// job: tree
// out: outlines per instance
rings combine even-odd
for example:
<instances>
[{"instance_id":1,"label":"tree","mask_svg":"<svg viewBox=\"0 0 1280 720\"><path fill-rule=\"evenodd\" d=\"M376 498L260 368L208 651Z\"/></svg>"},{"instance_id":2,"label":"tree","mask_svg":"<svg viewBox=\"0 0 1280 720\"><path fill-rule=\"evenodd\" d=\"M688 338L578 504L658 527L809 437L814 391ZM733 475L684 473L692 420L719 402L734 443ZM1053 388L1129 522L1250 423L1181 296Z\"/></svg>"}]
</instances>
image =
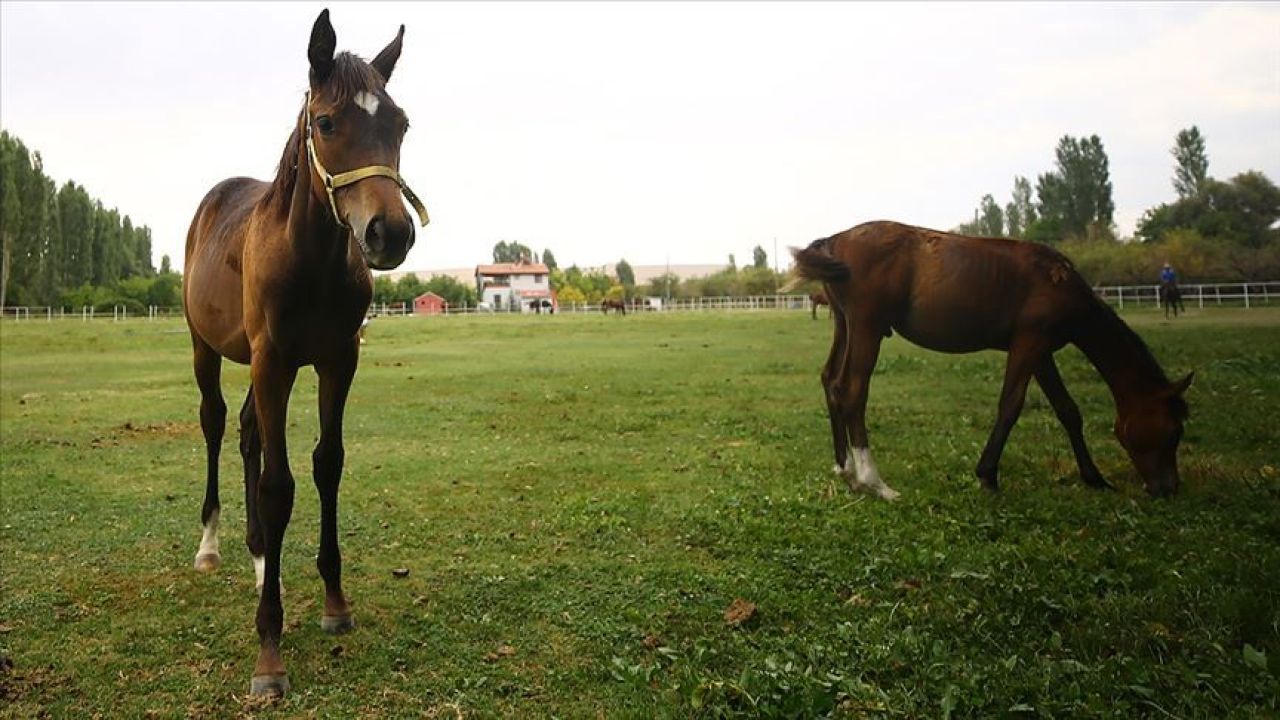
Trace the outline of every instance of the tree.
<instances>
[{"instance_id":1,"label":"tree","mask_svg":"<svg viewBox=\"0 0 1280 720\"><path fill-rule=\"evenodd\" d=\"M1028 226L1026 234L1042 241L1057 242L1067 236L1085 237L1092 225L1109 232L1113 222L1114 207L1107 155L1100 139L1095 135L1083 140L1065 136L1060 139L1056 151L1056 170L1039 176L1037 184L1038 205L1036 209L1040 217Z\"/></svg>"},{"instance_id":2,"label":"tree","mask_svg":"<svg viewBox=\"0 0 1280 720\"><path fill-rule=\"evenodd\" d=\"M1173 230L1181 229L1194 230L1202 236L1231 246L1258 249L1277 242L1277 231L1270 228L1280 217L1280 189L1264 174L1254 170L1238 175L1227 183L1211 178L1205 179L1198 194L1149 209L1138 223L1136 234L1146 243L1160 242Z\"/></svg>"},{"instance_id":3,"label":"tree","mask_svg":"<svg viewBox=\"0 0 1280 720\"><path fill-rule=\"evenodd\" d=\"M576 304L583 304L587 302L587 298L583 292L574 286L567 286L558 292L558 303L571 305Z\"/></svg>"},{"instance_id":4,"label":"tree","mask_svg":"<svg viewBox=\"0 0 1280 720\"><path fill-rule=\"evenodd\" d=\"M376 304L384 304L396 302L396 283L389 276L383 275L379 275L374 278L373 283L373 293L372 302Z\"/></svg>"},{"instance_id":5,"label":"tree","mask_svg":"<svg viewBox=\"0 0 1280 720\"><path fill-rule=\"evenodd\" d=\"M526 246L520 243L513 241L500 241L493 247L493 259L494 263L515 263L523 261L530 261L533 255L532 251Z\"/></svg>"},{"instance_id":6,"label":"tree","mask_svg":"<svg viewBox=\"0 0 1280 720\"><path fill-rule=\"evenodd\" d=\"M1022 237L1030 225L1036 221L1036 214L1032 198L1032 191L1030 183L1025 177L1015 176L1011 202L1006 206L1005 217L1006 235L1015 238Z\"/></svg>"},{"instance_id":7,"label":"tree","mask_svg":"<svg viewBox=\"0 0 1280 720\"><path fill-rule=\"evenodd\" d=\"M544 249L542 256L542 263L551 271L558 269L558 266L555 257L550 249Z\"/></svg>"},{"instance_id":8,"label":"tree","mask_svg":"<svg viewBox=\"0 0 1280 720\"><path fill-rule=\"evenodd\" d=\"M629 295L635 284L635 278L632 266L623 258L615 267L616 275L626 294Z\"/></svg>"},{"instance_id":9,"label":"tree","mask_svg":"<svg viewBox=\"0 0 1280 720\"><path fill-rule=\"evenodd\" d=\"M1004 232L1004 213L991 195L984 195L980 203L978 223L978 233L983 236L992 237L1002 236Z\"/></svg>"},{"instance_id":10,"label":"tree","mask_svg":"<svg viewBox=\"0 0 1280 720\"><path fill-rule=\"evenodd\" d=\"M432 292L442 297L450 307L469 307L477 303L477 293L475 289L458 281L453 277L445 275L435 275L424 285L424 292Z\"/></svg>"},{"instance_id":11,"label":"tree","mask_svg":"<svg viewBox=\"0 0 1280 720\"><path fill-rule=\"evenodd\" d=\"M422 282L415 274L410 273L401 277L396 281L395 290L395 302L401 302L410 303L417 297L427 290Z\"/></svg>"},{"instance_id":12,"label":"tree","mask_svg":"<svg viewBox=\"0 0 1280 720\"><path fill-rule=\"evenodd\" d=\"M172 272L170 258L168 254L162 255L160 271L158 271L162 274L168 274Z\"/></svg>"},{"instance_id":13,"label":"tree","mask_svg":"<svg viewBox=\"0 0 1280 720\"><path fill-rule=\"evenodd\" d=\"M1180 131L1175 138L1175 145L1171 152L1176 162L1173 180L1173 184L1179 198L1184 199L1196 196L1203 190L1207 177L1208 160L1206 152L1205 140L1196 126Z\"/></svg>"},{"instance_id":14,"label":"tree","mask_svg":"<svg viewBox=\"0 0 1280 720\"><path fill-rule=\"evenodd\" d=\"M728 264L730 268L736 270L736 260L734 254L730 253L728 257Z\"/></svg>"},{"instance_id":15,"label":"tree","mask_svg":"<svg viewBox=\"0 0 1280 720\"><path fill-rule=\"evenodd\" d=\"M679 281L679 277L672 273L666 273L650 279L647 294L659 297L669 298L675 295Z\"/></svg>"},{"instance_id":16,"label":"tree","mask_svg":"<svg viewBox=\"0 0 1280 720\"><path fill-rule=\"evenodd\" d=\"M767 268L768 263L766 251L759 245L756 245L753 250L753 268Z\"/></svg>"}]
</instances>

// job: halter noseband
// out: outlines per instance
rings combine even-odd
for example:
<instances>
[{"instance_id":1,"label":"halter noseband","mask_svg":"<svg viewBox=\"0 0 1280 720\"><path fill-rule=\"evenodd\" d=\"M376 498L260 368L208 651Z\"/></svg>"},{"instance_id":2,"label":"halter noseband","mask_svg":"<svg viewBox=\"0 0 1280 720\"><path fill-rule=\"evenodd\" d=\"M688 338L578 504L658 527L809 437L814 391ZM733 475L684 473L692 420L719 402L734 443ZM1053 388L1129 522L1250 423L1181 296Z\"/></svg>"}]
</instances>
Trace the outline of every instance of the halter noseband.
<instances>
[{"instance_id":1,"label":"halter noseband","mask_svg":"<svg viewBox=\"0 0 1280 720\"><path fill-rule=\"evenodd\" d=\"M416 211L422 226L426 226L430 222L427 210L416 194L412 191L398 171L388 166L374 165L332 175L326 169L321 162L314 146L310 106L311 94L308 90L305 111L305 139L309 160L323 182L335 221L343 228L350 229L339 214L335 196L335 190L370 177L380 176L390 178L396 182L404 196Z\"/></svg>"}]
</instances>

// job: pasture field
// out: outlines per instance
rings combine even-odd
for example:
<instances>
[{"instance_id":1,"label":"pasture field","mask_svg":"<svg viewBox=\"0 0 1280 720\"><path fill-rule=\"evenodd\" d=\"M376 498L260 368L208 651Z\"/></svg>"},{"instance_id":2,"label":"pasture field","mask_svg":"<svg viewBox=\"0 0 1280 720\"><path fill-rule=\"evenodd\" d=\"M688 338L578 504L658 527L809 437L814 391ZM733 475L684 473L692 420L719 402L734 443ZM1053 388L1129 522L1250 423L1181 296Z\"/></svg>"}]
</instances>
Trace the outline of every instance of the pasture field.
<instances>
[{"instance_id":1,"label":"pasture field","mask_svg":"<svg viewBox=\"0 0 1280 720\"><path fill-rule=\"evenodd\" d=\"M1280 715L1280 309L1205 309L1170 323L1150 308L1125 313L1172 376L1197 370L1181 461L1183 490L1171 501L1148 500L1111 432L1113 404L1101 380L1073 347L1059 354L1064 379L1081 406L1096 462L1119 492L1093 492L1080 485L1065 435L1036 387L1005 452L1000 495L982 493L971 473L995 414L1003 355L936 355L891 338L874 376L868 418L872 447L885 480L903 494L895 504L851 494L832 477L829 433L817 375L830 341L829 323L795 312L387 319L373 322L348 408L339 527L356 630L336 638L320 632L322 585L314 567L319 521L308 456L317 434L315 374L302 372L291 405L291 456L299 490L284 552L285 658L295 691L274 704L246 698L256 648L254 575L243 543L244 505L235 426L230 424L222 455L222 569L206 576L190 569L198 542L204 460L188 341L182 321L4 323L0 328L0 656L0 716L11 717L987 717L1248 718ZM247 370L223 366L230 417L243 399ZM739 597L758 610L741 625L728 625L724 611Z\"/></svg>"}]
</instances>

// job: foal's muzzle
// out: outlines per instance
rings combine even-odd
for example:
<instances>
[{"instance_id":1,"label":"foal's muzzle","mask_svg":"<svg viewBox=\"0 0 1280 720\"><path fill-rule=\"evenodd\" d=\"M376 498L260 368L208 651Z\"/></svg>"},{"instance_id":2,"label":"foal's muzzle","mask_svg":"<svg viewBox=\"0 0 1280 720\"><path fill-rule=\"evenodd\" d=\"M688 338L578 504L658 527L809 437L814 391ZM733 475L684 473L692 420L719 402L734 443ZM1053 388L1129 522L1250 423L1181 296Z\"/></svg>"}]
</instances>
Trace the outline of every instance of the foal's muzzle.
<instances>
[{"instance_id":1,"label":"foal's muzzle","mask_svg":"<svg viewBox=\"0 0 1280 720\"><path fill-rule=\"evenodd\" d=\"M380 214L369 219L364 228L356 229L353 232L369 267L380 270L389 270L399 266L404 260L415 241L415 228L408 218L388 218Z\"/></svg>"}]
</instances>

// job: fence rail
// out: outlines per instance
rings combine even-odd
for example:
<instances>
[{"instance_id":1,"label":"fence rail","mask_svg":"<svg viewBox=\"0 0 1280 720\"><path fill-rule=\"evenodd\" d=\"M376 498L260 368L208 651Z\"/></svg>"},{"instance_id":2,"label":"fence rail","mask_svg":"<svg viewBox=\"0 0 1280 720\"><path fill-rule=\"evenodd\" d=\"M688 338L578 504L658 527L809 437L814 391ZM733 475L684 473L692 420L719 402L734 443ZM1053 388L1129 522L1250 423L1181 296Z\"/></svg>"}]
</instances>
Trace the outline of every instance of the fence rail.
<instances>
[{"instance_id":1,"label":"fence rail","mask_svg":"<svg viewBox=\"0 0 1280 720\"><path fill-rule=\"evenodd\" d=\"M109 320L115 322L183 317L183 309L179 307L150 306L139 312L136 308L132 313L125 305L116 305L109 311L87 306L81 308L12 306L0 308L0 319L11 321L30 321L79 320L84 322ZM811 311L812 305L807 295L758 295L760 296L689 298L664 300L659 309L643 307L628 308L628 312L641 313L653 311L661 312L773 310ZM1184 304L1198 307L1228 305L1238 305L1248 308L1280 302L1280 281L1180 285ZM1103 301L1120 308L1159 305L1158 284L1096 287L1095 292ZM392 317L414 315L412 305L406 303L371 305L371 315ZM495 311L475 308L446 308L443 315L494 315L519 314L506 310ZM600 304L579 304L561 304L557 312L570 314L601 313Z\"/></svg>"}]
</instances>

